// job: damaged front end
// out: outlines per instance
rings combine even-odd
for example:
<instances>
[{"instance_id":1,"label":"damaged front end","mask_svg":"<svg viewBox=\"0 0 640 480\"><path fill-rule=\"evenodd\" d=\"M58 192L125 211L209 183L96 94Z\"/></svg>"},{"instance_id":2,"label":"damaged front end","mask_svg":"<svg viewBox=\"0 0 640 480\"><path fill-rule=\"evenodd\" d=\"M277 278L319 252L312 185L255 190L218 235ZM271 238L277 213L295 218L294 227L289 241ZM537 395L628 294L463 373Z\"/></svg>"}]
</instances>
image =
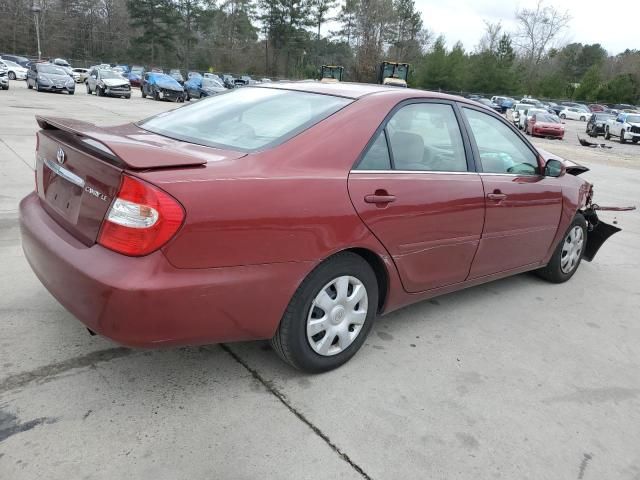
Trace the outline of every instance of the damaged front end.
<instances>
[{"instance_id":1,"label":"damaged front end","mask_svg":"<svg viewBox=\"0 0 640 480\"><path fill-rule=\"evenodd\" d=\"M591 262L599 250L606 240L616 233L622 230L617 227L603 222L598 218L597 211L628 211L635 210L636 206L626 207L615 207L601 206L592 202L593 192L591 188L585 209L581 212L587 221L588 225L587 232L587 238L586 247L583 256L584 260Z\"/></svg>"}]
</instances>

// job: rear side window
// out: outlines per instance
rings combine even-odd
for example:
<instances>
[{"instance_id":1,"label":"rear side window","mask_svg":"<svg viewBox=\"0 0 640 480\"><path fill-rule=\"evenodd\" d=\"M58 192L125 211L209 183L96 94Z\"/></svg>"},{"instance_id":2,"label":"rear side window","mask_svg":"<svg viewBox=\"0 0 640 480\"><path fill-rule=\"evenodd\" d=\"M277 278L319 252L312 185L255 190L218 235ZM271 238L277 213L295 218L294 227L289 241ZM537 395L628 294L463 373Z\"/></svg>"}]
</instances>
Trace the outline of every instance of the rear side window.
<instances>
[{"instance_id":1,"label":"rear side window","mask_svg":"<svg viewBox=\"0 0 640 480\"><path fill-rule=\"evenodd\" d=\"M384 130L379 133L377 138L371 146L359 164L357 169L362 170L387 170L391 169L391 164L387 142Z\"/></svg>"},{"instance_id":2,"label":"rear side window","mask_svg":"<svg viewBox=\"0 0 640 480\"><path fill-rule=\"evenodd\" d=\"M400 170L433 171L447 171L454 172L467 171L466 157L461 134L457 120L452 106L446 104L419 103L406 106L397 111L389 121L386 128L393 159L395 169Z\"/></svg>"},{"instance_id":3,"label":"rear side window","mask_svg":"<svg viewBox=\"0 0 640 480\"><path fill-rule=\"evenodd\" d=\"M353 100L340 97L278 89L249 87L230 91L204 100L192 105L161 114L139 124L140 127L158 134L188 142L216 147L229 148L244 151L252 151L278 144L305 130L349 104Z\"/></svg>"}]
</instances>

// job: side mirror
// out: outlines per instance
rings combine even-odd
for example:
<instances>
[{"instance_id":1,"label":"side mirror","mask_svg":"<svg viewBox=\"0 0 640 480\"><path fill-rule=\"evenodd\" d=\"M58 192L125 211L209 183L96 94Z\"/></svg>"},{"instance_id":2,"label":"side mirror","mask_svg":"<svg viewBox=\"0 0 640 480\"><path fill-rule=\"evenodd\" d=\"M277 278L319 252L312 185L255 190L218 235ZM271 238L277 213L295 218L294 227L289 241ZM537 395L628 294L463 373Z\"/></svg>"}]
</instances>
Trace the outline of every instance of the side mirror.
<instances>
[{"instance_id":1,"label":"side mirror","mask_svg":"<svg viewBox=\"0 0 640 480\"><path fill-rule=\"evenodd\" d=\"M545 176L552 177L560 177L566 174L566 167L563 162L555 159L549 159L545 166Z\"/></svg>"}]
</instances>

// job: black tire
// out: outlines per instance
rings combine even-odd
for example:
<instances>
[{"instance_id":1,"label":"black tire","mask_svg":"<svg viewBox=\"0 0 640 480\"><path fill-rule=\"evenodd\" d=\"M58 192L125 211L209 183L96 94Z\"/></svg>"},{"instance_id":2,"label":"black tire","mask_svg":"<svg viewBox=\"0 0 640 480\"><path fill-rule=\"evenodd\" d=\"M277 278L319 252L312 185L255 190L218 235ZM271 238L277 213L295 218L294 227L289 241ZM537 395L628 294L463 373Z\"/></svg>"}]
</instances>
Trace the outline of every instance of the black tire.
<instances>
[{"instance_id":1,"label":"black tire","mask_svg":"<svg viewBox=\"0 0 640 480\"><path fill-rule=\"evenodd\" d=\"M104 96L104 93L101 87L97 86L96 89L96 94L99 98L100 97Z\"/></svg>"},{"instance_id":2,"label":"black tire","mask_svg":"<svg viewBox=\"0 0 640 480\"><path fill-rule=\"evenodd\" d=\"M360 349L372 327L377 313L378 301L378 283L374 272L370 265L359 255L349 252L342 252L323 262L312 271L298 288L285 311L277 330L271 341L274 351L286 362L296 368L311 373L317 373L332 370L347 362ZM334 355L326 356L317 353L308 342L306 329L307 319L313 302L318 293L331 281L343 275L355 277L365 286L368 300L368 307L364 323L357 337L342 351Z\"/></svg>"},{"instance_id":3,"label":"black tire","mask_svg":"<svg viewBox=\"0 0 640 480\"><path fill-rule=\"evenodd\" d=\"M604 137L605 140L610 140L611 138L611 137L608 126L605 130Z\"/></svg>"},{"instance_id":4,"label":"black tire","mask_svg":"<svg viewBox=\"0 0 640 480\"><path fill-rule=\"evenodd\" d=\"M69 96L70 95L74 95L75 91L75 90L71 91L68 91Z\"/></svg>"},{"instance_id":5,"label":"black tire","mask_svg":"<svg viewBox=\"0 0 640 480\"><path fill-rule=\"evenodd\" d=\"M632 143L637 144L640 139L637 137L636 137L632 139Z\"/></svg>"},{"instance_id":6,"label":"black tire","mask_svg":"<svg viewBox=\"0 0 640 480\"><path fill-rule=\"evenodd\" d=\"M625 134L625 130L621 130L619 140L621 144L622 144L626 143Z\"/></svg>"},{"instance_id":7,"label":"black tire","mask_svg":"<svg viewBox=\"0 0 640 480\"><path fill-rule=\"evenodd\" d=\"M143 99L146 98L147 95L146 94L143 88L142 87L141 85L140 89L141 87L141 95Z\"/></svg>"},{"instance_id":8,"label":"black tire","mask_svg":"<svg viewBox=\"0 0 640 480\"><path fill-rule=\"evenodd\" d=\"M185 99L186 101L190 101L191 99L191 98L188 92L186 92L186 96Z\"/></svg>"},{"instance_id":9,"label":"black tire","mask_svg":"<svg viewBox=\"0 0 640 480\"><path fill-rule=\"evenodd\" d=\"M28 89L32 89L33 87L29 81L27 79L27 87Z\"/></svg>"},{"instance_id":10,"label":"black tire","mask_svg":"<svg viewBox=\"0 0 640 480\"><path fill-rule=\"evenodd\" d=\"M580 117L580 121L584 121L582 122L586 121L586 117L582 116Z\"/></svg>"},{"instance_id":11,"label":"black tire","mask_svg":"<svg viewBox=\"0 0 640 480\"><path fill-rule=\"evenodd\" d=\"M153 98L155 101L159 101L160 99L160 97L158 91L154 90L153 94Z\"/></svg>"},{"instance_id":12,"label":"black tire","mask_svg":"<svg viewBox=\"0 0 640 480\"><path fill-rule=\"evenodd\" d=\"M86 86L87 94L90 95L92 95L92 92L89 84L87 81Z\"/></svg>"},{"instance_id":13,"label":"black tire","mask_svg":"<svg viewBox=\"0 0 640 480\"><path fill-rule=\"evenodd\" d=\"M560 118L564 120L565 118L566 120L566 115L564 114L560 114Z\"/></svg>"},{"instance_id":14,"label":"black tire","mask_svg":"<svg viewBox=\"0 0 640 480\"><path fill-rule=\"evenodd\" d=\"M8 74L9 81L10 80L16 80L16 76L15 73L10 71Z\"/></svg>"},{"instance_id":15,"label":"black tire","mask_svg":"<svg viewBox=\"0 0 640 480\"><path fill-rule=\"evenodd\" d=\"M544 267L535 271L538 276L552 283L562 283L568 281L575 273L579 267L585 250L587 245L587 223L583 215L578 213L557 246L548 264ZM561 267L563 247L570 233L575 227L579 227L582 229L583 241L581 251L578 259L574 266L566 273Z\"/></svg>"}]
</instances>

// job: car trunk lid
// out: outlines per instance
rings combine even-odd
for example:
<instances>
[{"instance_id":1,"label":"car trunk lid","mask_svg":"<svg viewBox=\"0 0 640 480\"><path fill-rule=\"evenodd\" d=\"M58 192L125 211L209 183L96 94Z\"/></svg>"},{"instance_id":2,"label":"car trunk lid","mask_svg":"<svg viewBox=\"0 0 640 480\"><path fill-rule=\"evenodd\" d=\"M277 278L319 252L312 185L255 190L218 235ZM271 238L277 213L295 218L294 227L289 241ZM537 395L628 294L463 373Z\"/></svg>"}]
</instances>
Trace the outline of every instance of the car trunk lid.
<instances>
[{"instance_id":1,"label":"car trunk lid","mask_svg":"<svg viewBox=\"0 0 640 480\"><path fill-rule=\"evenodd\" d=\"M88 247L96 242L103 221L120 188L123 173L135 174L143 170L178 168L203 168L205 162L231 160L245 156L242 152L228 151L188 144L147 132L133 125L103 128L82 121L43 117L36 117L42 130L38 132L38 145L36 159L36 173L37 191L44 209L66 230Z\"/></svg>"}]
</instances>

